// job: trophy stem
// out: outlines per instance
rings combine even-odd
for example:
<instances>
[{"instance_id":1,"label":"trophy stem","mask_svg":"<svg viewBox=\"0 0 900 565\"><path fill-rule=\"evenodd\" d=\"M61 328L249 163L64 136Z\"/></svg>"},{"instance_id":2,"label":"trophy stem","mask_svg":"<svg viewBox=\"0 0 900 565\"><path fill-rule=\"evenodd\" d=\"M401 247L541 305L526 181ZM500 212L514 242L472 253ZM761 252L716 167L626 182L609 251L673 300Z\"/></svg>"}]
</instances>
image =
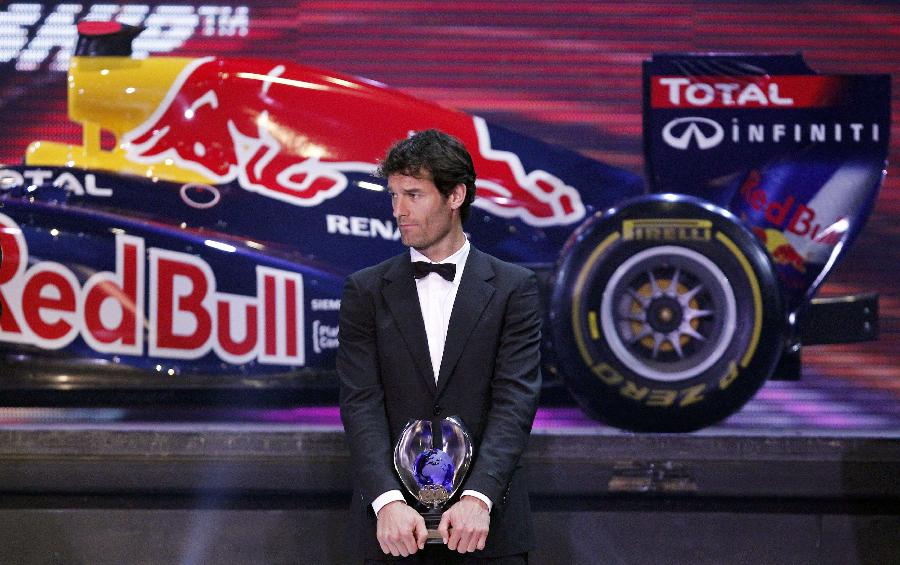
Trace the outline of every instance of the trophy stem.
<instances>
[{"instance_id":1,"label":"trophy stem","mask_svg":"<svg viewBox=\"0 0 900 565\"><path fill-rule=\"evenodd\" d=\"M425 523L427 531L427 535L426 544L442 544L443 540L441 535L438 531L442 515L442 510L438 507L430 507L422 513Z\"/></svg>"}]
</instances>

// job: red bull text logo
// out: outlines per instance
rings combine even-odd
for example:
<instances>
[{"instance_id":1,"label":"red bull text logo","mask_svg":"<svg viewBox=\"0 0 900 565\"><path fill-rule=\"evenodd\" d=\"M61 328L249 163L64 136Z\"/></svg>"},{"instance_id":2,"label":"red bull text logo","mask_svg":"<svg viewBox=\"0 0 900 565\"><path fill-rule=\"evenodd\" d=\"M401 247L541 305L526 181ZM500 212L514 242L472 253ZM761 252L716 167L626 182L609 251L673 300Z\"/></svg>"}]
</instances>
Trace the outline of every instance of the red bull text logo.
<instances>
[{"instance_id":1,"label":"red bull text logo","mask_svg":"<svg viewBox=\"0 0 900 565\"><path fill-rule=\"evenodd\" d=\"M474 205L502 217L517 218L533 226L572 224L585 216L585 209L577 190L546 170L526 170L517 154L493 148L486 123L479 118L409 100L391 98L395 94L346 79L331 77L297 66L254 67L245 61L205 58L194 60L181 72L158 107L145 122L122 136L127 159L141 164L168 163L200 174L217 184L235 181L244 189L297 206L315 206L342 193L348 185L347 173L372 174L382 151L408 132L436 126L459 138L471 150L478 178L479 196ZM398 103L409 105L409 112L385 115L386 111L397 112Z\"/></svg>"},{"instance_id":2,"label":"red bull text logo","mask_svg":"<svg viewBox=\"0 0 900 565\"><path fill-rule=\"evenodd\" d=\"M822 230L822 224L816 221L816 210L797 201L793 196L789 196L782 200L769 199L769 195L760 186L760 174L756 171L752 171L741 186L740 192L741 198L755 210L764 212L766 220L774 226L788 233L800 236L815 242L827 245L836 245L840 240L842 233L834 230Z\"/></svg>"},{"instance_id":3,"label":"red bull text logo","mask_svg":"<svg viewBox=\"0 0 900 565\"><path fill-rule=\"evenodd\" d=\"M776 229L755 227L754 231L770 252L777 263L794 265L801 272L805 271L805 257L801 255L791 243L788 237L795 236L819 245L830 246L837 245L844 232L831 226L824 228L817 218L816 210L795 200L795 196L789 195L782 200L772 199L760 185L761 181L760 172L753 170L741 186L739 192L741 199L752 209L762 213L768 225Z\"/></svg>"},{"instance_id":4,"label":"red bull text logo","mask_svg":"<svg viewBox=\"0 0 900 565\"><path fill-rule=\"evenodd\" d=\"M80 336L95 351L112 354L143 355L146 324L147 355L160 358L197 359L212 351L225 362L236 364L257 361L264 364L304 365L303 298L303 279L301 274L256 266L256 296L244 296L217 291L215 274L207 263L196 256L157 248L149 248L149 305L145 305L145 246L143 238L119 234L116 238L116 272L96 272L81 284L70 269L56 262L38 261L30 264L27 244L18 225L8 216L0 214L0 245L4 254L0 272L0 341L31 344L46 349L61 349Z\"/></svg>"}]
</instances>

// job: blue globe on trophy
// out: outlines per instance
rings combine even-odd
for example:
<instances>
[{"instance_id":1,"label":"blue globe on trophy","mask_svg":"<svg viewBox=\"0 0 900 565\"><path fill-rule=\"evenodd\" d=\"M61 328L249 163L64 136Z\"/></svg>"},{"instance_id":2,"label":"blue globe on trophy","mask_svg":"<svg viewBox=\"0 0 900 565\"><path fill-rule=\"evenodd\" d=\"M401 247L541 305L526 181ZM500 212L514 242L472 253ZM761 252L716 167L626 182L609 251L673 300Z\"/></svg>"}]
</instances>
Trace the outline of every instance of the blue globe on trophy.
<instances>
[{"instance_id":1,"label":"blue globe on trophy","mask_svg":"<svg viewBox=\"0 0 900 565\"><path fill-rule=\"evenodd\" d=\"M461 487L471 463L473 447L466 429L458 417L452 416L435 422L428 420L413 420L407 423L394 449L394 465L402 484L418 502L428 530L428 543L441 543L441 536L437 531L443 507Z\"/></svg>"},{"instance_id":2,"label":"blue globe on trophy","mask_svg":"<svg viewBox=\"0 0 900 565\"><path fill-rule=\"evenodd\" d=\"M419 453L415 461L414 467L416 480L421 487L441 487L447 491L451 490L454 476L454 465L451 457L444 451L437 449L429 449Z\"/></svg>"}]
</instances>

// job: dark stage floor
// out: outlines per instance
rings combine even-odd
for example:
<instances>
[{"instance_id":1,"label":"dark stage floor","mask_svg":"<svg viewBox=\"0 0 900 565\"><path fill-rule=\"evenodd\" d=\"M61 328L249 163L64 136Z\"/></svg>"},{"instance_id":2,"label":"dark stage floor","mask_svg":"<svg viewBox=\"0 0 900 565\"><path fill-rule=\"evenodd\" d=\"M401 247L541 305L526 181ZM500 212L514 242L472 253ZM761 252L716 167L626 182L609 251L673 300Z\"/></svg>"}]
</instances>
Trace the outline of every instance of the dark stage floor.
<instances>
[{"instance_id":1,"label":"dark stage floor","mask_svg":"<svg viewBox=\"0 0 900 565\"><path fill-rule=\"evenodd\" d=\"M574 407L542 407L525 457L536 531L542 545L533 553L534 563L596 563L599 554L609 563L861 564L894 562L899 546L900 496L900 380L895 361L880 363L858 358L860 349L883 355L884 344L828 347L807 360L801 382L769 382L746 407L723 423L692 434L631 434L598 424ZM347 536L349 490L353 466L346 449L336 406L272 410L202 409L0 409L0 526L0 562L50 563L50 556L85 563L162 563L189 562L242 563L349 563ZM48 540L39 547L21 544L22 539Z\"/></svg>"}]
</instances>

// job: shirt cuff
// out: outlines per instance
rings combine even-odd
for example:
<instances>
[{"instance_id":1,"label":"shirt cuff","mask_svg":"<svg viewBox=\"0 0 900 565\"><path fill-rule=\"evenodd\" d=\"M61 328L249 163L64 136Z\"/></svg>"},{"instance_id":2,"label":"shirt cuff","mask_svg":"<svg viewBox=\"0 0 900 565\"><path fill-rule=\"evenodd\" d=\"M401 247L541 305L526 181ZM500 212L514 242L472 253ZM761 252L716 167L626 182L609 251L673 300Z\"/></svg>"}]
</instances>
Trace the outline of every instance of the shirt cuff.
<instances>
[{"instance_id":1,"label":"shirt cuff","mask_svg":"<svg viewBox=\"0 0 900 565\"><path fill-rule=\"evenodd\" d=\"M395 501L405 501L405 500L400 490L395 489L386 492L377 497L371 504L376 516L383 507L389 503Z\"/></svg>"},{"instance_id":2,"label":"shirt cuff","mask_svg":"<svg viewBox=\"0 0 900 565\"><path fill-rule=\"evenodd\" d=\"M490 512L492 508L492 503L490 499L485 495L477 491L473 490L464 490L460 496L472 496L479 499L483 501L487 506L488 511Z\"/></svg>"}]
</instances>

